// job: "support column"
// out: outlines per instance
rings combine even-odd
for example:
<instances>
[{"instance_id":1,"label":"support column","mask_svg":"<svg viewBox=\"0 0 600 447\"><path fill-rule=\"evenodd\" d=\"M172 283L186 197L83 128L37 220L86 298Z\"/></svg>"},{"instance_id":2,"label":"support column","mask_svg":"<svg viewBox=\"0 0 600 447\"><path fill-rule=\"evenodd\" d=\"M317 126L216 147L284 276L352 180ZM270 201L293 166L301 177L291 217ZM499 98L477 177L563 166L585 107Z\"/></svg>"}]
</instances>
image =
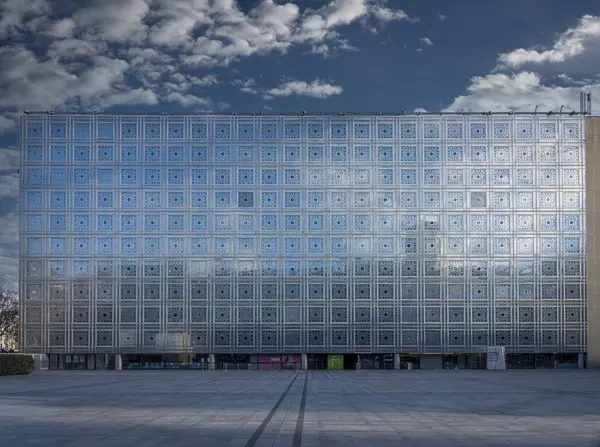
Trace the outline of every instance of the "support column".
<instances>
[{"instance_id":1,"label":"support column","mask_svg":"<svg viewBox=\"0 0 600 447\"><path fill-rule=\"evenodd\" d=\"M394 354L394 370L399 370L401 369L400 354L396 354L398 353Z\"/></svg>"},{"instance_id":2,"label":"support column","mask_svg":"<svg viewBox=\"0 0 600 447\"><path fill-rule=\"evenodd\" d=\"M211 370L215 370L215 355L213 354L209 354L208 359L209 364L208 365L208 369Z\"/></svg>"},{"instance_id":3,"label":"support column","mask_svg":"<svg viewBox=\"0 0 600 447\"><path fill-rule=\"evenodd\" d=\"M115 370L122 370L122 355L120 354L115 354Z\"/></svg>"},{"instance_id":4,"label":"support column","mask_svg":"<svg viewBox=\"0 0 600 447\"><path fill-rule=\"evenodd\" d=\"M578 354L578 369L584 369L585 365L585 354L581 352L579 353Z\"/></svg>"},{"instance_id":5,"label":"support column","mask_svg":"<svg viewBox=\"0 0 600 447\"><path fill-rule=\"evenodd\" d=\"M307 354L303 353L302 355L301 353L301 368L306 371L308 369L308 365Z\"/></svg>"}]
</instances>

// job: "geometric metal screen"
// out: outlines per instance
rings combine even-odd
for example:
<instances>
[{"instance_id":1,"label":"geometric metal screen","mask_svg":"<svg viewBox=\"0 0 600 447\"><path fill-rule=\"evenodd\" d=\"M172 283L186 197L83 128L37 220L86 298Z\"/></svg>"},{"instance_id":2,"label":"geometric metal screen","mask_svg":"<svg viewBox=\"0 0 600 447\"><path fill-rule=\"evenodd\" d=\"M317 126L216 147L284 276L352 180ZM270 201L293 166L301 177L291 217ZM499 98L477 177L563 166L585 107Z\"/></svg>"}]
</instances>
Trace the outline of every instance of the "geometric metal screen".
<instances>
[{"instance_id":1,"label":"geometric metal screen","mask_svg":"<svg viewBox=\"0 0 600 447\"><path fill-rule=\"evenodd\" d=\"M23 116L21 180L21 349L27 352L205 352L209 353L314 352L470 352L499 344L514 352L585 352L585 196L584 123L581 116L520 114L466 115L296 115L179 115L35 114Z\"/></svg>"}]
</instances>

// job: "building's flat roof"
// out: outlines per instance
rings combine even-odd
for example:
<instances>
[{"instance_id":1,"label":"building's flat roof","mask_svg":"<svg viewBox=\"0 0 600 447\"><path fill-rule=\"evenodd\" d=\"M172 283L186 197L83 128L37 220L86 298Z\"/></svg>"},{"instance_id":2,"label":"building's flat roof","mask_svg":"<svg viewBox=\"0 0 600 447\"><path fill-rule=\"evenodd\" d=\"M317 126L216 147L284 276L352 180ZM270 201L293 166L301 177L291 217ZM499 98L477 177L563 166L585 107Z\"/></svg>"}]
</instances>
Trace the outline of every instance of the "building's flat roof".
<instances>
[{"instance_id":1,"label":"building's flat roof","mask_svg":"<svg viewBox=\"0 0 600 447\"><path fill-rule=\"evenodd\" d=\"M303 112L265 112L261 111L251 112L137 112L133 111L117 112L97 112L93 111L81 112L28 111L24 111L23 115L114 115L142 115L155 116L166 115L189 116L299 116L420 116L425 115L430 116L435 115L440 116L465 116L480 115L484 116L499 115L562 115L574 116L578 115L593 116L587 113L573 111L569 112L540 111L538 112L490 112L486 111L474 112L407 112L403 111L389 112Z\"/></svg>"}]
</instances>

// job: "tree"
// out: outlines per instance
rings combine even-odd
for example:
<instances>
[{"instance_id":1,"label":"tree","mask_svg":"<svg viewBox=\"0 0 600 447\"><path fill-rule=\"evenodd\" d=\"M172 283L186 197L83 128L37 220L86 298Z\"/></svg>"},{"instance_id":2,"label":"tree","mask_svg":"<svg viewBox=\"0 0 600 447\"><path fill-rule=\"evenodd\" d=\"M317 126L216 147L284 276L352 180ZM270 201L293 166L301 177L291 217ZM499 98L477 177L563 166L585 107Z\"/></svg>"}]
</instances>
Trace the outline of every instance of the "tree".
<instances>
[{"instance_id":1,"label":"tree","mask_svg":"<svg viewBox=\"0 0 600 447\"><path fill-rule=\"evenodd\" d=\"M6 290L0 286L0 345L4 345L9 348L16 343L18 335L18 319L19 315L18 294L15 292Z\"/></svg>"}]
</instances>

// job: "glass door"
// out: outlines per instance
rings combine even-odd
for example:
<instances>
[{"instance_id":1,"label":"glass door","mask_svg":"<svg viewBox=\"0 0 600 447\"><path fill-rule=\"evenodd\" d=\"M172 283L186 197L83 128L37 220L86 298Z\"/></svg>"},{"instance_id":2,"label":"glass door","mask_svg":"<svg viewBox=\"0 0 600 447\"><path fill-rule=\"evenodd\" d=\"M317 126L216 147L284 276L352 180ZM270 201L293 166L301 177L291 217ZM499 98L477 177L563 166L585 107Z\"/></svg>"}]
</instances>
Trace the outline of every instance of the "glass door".
<instances>
[{"instance_id":1,"label":"glass door","mask_svg":"<svg viewBox=\"0 0 600 447\"><path fill-rule=\"evenodd\" d=\"M84 354L74 354L70 357L72 357L71 365L71 369L76 370L85 370L86 368L86 355Z\"/></svg>"}]
</instances>

